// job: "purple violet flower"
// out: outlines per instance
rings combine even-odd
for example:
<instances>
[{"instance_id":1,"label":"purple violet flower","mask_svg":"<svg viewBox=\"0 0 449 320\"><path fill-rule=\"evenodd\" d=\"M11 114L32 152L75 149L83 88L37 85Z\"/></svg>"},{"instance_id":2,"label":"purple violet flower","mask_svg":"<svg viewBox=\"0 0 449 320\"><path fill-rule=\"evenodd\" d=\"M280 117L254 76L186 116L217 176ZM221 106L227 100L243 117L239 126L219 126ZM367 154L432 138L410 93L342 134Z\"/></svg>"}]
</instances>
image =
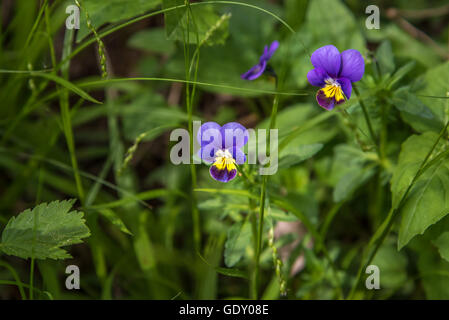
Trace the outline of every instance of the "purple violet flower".
<instances>
[{"instance_id":1,"label":"purple violet flower","mask_svg":"<svg viewBox=\"0 0 449 320\"><path fill-rule=\"evenodd\" d=\"M331 45L327 45L316 50L311 57L311 62L315 69L308 71L307 78L310 84L321 88L317 93L316 98L319 105L327 110L332 110L336 104L340 104L350 98L352 89L352 83L360 80L363 76L365 67L364 60L360 52L354 49L345 50L341 54L335 46Z\"/></svg>"},{"instance_id":2,"label":"purple violet flower","mask_svg":"<svg viewBox=\"0 0 449 320\"><path fill-rule=\"evenodd\" d=\"M221 126L214 122L207 122L202 125L198 131L197 135L197 139L201 147L198 153L199 157L204 161L212 164L209 171L213 179L223 182L228 182L235 178L237 173L237 169L236 164L242 164L246 161L246 157L244 153L241 149L248 142L249 134L244 126L236 122L231 122Z\"/></svg>"},{"instance_id":3,"label":"purple violet flower","mask_svg":"<svg viewBox=\"0 0 449 320\"><path fill-rule=\"evenodd\" d=\"M264 72L267 66L267 63L273 55L278 48L279 46L279 42L277 41L273 41L270 45L270 47L266 46L265 45L264 52L259 59L259 63L251 68L250 70L245 73L241 75L241 78L245 80L254 80L260 77Z\"/></svg>"}]
</instances>

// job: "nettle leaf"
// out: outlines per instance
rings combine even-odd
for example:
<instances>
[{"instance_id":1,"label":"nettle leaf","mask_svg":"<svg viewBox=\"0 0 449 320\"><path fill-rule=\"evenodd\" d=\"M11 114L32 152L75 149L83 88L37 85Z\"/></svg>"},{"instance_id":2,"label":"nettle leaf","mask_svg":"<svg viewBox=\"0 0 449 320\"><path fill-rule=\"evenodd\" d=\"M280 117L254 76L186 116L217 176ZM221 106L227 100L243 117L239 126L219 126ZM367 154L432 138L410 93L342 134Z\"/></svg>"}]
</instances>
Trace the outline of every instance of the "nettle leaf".
<instances>
[{"instance_id":1,"label":"nettle leaf","mask_svg":"<svg viewBox=\"0 0 449 320\"><path fill-rule=\"evenodd\" d=\"M250 245L251 237L251 229L250 224L246 221L236 223L229 229L225 245L224 258L226 266L230 268L237 264L241 260L244 255L246 251L247 246Z\"/></svg>"},{"instance_id":2,"label":"nettle leaf","mask_svg":"<svg viewBox=\"0 0 449 320\"><path fill-rule=\"evenodd\" d=\"M200 6L191 6L191 15L188 15L188 9L185 7L180 8L165 13L165 23L166 35L169 40L176 40L183 41L184 39L191 44L197 44L197 40L201 44L213 45L218 44L224 44L226 39L228 36L228 28L230 15L224 15L220 17L214 10L212 6L206 5ZM163 8L169 8L185 4L183 0L163 0Z\"/></svg>"},{"instance_id":3,"label":"nettle leaf","mask_svg":"<svg viewBox=\"0 0 449 320\"><path fill-rule=\"evenodd\" d=\"M419 234L423 234L427 228L438 221L449 213L449 162L444 158L437 161L421 175L410 191L403 205L399 210L401 211L402 219L399 231L398 246L399 250L403 247L414 237ZM393 208L397 207L405 191L411 183L419 168L423 160L431 149L438 137L437 133L430 132L420 135L414 135L409 138L403 143L397 166L393 174L391 184L391 188L393 199ZM435 148L440 151L444 142L440 142L440 145Z\"/></svg>"},{"instance_id":4,"label":"nettle leaf","mask_svg":"<svg viewBox=\"0 0 449 320\"><path fill-rule=\"evenodd\" d=\"M109 0L105 1L91 0L84 0L83 4L89 15L92 25L97 29L106 23L111 23L132 18L136 16L141 15L157 6L161 3L161 0ZM85 38L91 31L87 28L85 12L81 12L80 29L77 34L77 42L79 42Z\"/></svg>"},{"instance_id":5,"label":"nettle leaf","mask_svg":"<svg viewBox=\"0 0 449 320\"><path fill-rule=\"evenodd\" d=\"M44 259L48 258L57 259L62 259L71 258L67 251L60 247L81 243L83 238L90 236L90 232L85 223L82 212L74 211L69 211L76 200L65 200L63 201L54 201L50 203L43 203L32 209L28 209L24 211L17 216L10 219L2 234L2 240L0 248L7 254L16 256L25 259L33 257L37 259Z\"/></svg>"}]
</instances>

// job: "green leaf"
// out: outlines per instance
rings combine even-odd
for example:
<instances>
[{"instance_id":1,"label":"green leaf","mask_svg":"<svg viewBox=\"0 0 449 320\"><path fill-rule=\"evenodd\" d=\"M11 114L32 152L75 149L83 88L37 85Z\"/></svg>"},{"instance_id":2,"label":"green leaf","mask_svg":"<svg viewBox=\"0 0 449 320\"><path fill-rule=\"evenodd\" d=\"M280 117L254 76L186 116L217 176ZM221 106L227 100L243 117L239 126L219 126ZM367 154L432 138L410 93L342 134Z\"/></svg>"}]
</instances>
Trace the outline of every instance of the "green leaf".
<instances>
[{"instance_id":1,"label":"green leaf","mask_svg":"<svg viewBox=\"0 0 449 320\"><path fill-rule=\"evenodd\" d=\"M373 176L376 171L374 167L355 167L350 170L339 180L334 189L333 194L333 198L335 203L348 199L354 192L356 190L364 184Z\"/></svg>"},{"instance_id":2,"label":"green leaf","mask_svg":"<svg viewBox=\"0 0 449 320\"><path fill-rule=\"evenodd\" d=\"M212 268L214 268L217 273L228 276L232 277L243 278L247 279L248 277L246 272L238 269L229 268L215 267L208 262L202 255L198 253L199 257L209 266Z\"/></svg>"},{"instance_id":3,"label":"green leaf","mask_svg":"<svg viewBox=\"0 0 449 320\"><path fill-rule=\"evenodd\" d=\"M375 42L380 42L387 39L391 42L395 58L405 58L405 60L413 60L428 67L432 67L440 62L441 59L433 48L414 38L407 33L395 24L387 24L378 29L366 30L365 28L364 33L369 40Z\"/></svg>"},{"instance_id":4,"label":"green leaf","mask_svg":"<svg viewBox=\"0 0 449 320\"><path fill-rule=\"evenodd\" d=\"M193 190L196 192L204 192L218 194L225 194L241 196L255 199L259 199L259 196L256 195L251 193L247 190L231 189L223 189L203 188L198 188Z\"/></svg>"},{"instance_id":5,"label":"green leaf","mask_svg":"<svg viewBox=\"0 0 449 320\"><path fill-rule=\"evenodd\" d=\"M71 255L61 247L79 243L85 238L89 236L90 232L85 223L82 212L73 211L69 211L76 200L66 200L62 201L54 201L48 204L46 203L41 204L32 209L28 209L24 211L17 216L10 219L2 234L2 242L0 247L6 254L20 257L25 259L33 257L37 259L44 259L48 258L57 259L62 259L71 258Z\"/></svg>"},{"instance_id":6,"label":"green leaf","mask_svg":"<svg viewBox=\"0 0 449 320\"><path fill-rule=\"evenodd\" d=\"M251 230L250 223L246 221L236 223L229 229L226 242L225 244L224 259L226 266L230 268L239 262L245 254L247 246L250 245L251 239Z\"/></svg>"},{"instance_id":7,"label":"green leaf","mask_svg":"<svg viewBox=\"0 0 449 320\"><path fill-rule=\"evenodd\" d=\"M423 101L433 112L436 116L441 122L445 122L445 120L449 115L449 62L446 62L428 70L424 76L424 82L427 85L423 89L418 91L419 99ZM439 98L423 97L426 96L441 97Z\"/></svg>"},{"instance_id":8,"label":"green leaf","mask_svg":"<svg viewBox=\"0 0 449 320\"><path fill-rule=\"evenodd\" d=\"M293 29L298 30L304 21L305 18L308 1L309 0L286 0L285 3L285 7L286 21Z\"/></svg>"},{"instance_id":9,"label":"green leaf","mask_svg":"<svg viewBox=\"0 0 449 320\"><path fill-rule=\"evenodd\" d=\"M393 73L395 69L395 65L393 51L392 52L391 42L387 40L388 41L383 41L376 51L376 56L379 67L382 74L391 74Z\"/></svg>"},{"instance_id":10,"label":"green leaf","mask_svg":"<svg viewBox=\"0 0 449 320\"><path fill-rule=\"evenodd\" d=\"M135 237L133 242L135 253L141 269L145 271L154 269L156 265L156 261L154 255L154 250L148 233L146 224L147 220L148 212L143 211L138 214L138 225Z\"/></svg>"},{"instance_id":11,"label":"green leaf","mask_svg":"<svg viewBox=\"0 0 449 320\"><path fill-rule=\"evenodd\" d=\"M410 88L406 87L402 87L394 92L391 102L401 113L403 120L412 126L416 130L420 132L431 131L439 132L443 124L441 120L437 118L430 108L425 105L416 95L410 92Z\"/></svg>"},{"instance_id":12,"label":"green leaf","mask_svg":"<svg viewBox=\"0 0 449 320\"><path fill-rule=\"evenodd\" d=\"M217 267L216 269L215 267L216 272L227 276L241 278L247 279L248 277L246 272L241 270L236 269L226 268Z\"/></svg>"},{"instance_id":13,"label":"green leaf","mask_svg":"<svg viewBox=\"0 0 449 320\"><path fill-rule=\"evenodd\" d=\"M442 232L444 233L440 234L438 238L433 241L433 242L438 249L441 256L443 258L447 261L449 262L449 232Z\"/></svg>"},{"instance_id":14,"label":"green leaf","mask_svg":"<svg viewBox=\"0 0 449 320\"><path fill-rule=\"evenodd\" d=\"M83 4L89 15L92 25L97 29L106 23L111 23L132 18L142 14L154 8L161 3L161 0L109 0L105 1L91 0L84 0ZM78 31L77 38L77 42L79 42L91 32L87 27L85 13L81 12L80 30Z\"/></svg>"},{"instance_id":15,"label":"green leaf","mask_svg":"<svg viewBox=\"0 0 449 320\"><path fill-rule=\"evenodd\" d=\"M269 206L268 209L268 217L269 217L274 220L279 221L285 221L289 222L298 221L298 217L293 214L289 212L287 212L279 208L273 207L274 206Z\"/></svg>"},{"instance_id":16,"label":"green leaf","mask_svg":"<svg viewBox=\"0 0 449 320\"><path fill-rule=\"evenodd\" d=\"M449 299L449 263L440 257L437 251L430 241L424 237L415 239L409 244L415 253L418 260L417 263L419 274L427 299Z\"/></svg>"},{"instance_id":17,"label":"green leaf","mask_svg":"<svg viewBox=\"0 0 449 320\"><path fill-rule=\"evenodd\" d=\"M141 94L129 103L122 105L121 108L123 111L123 130L126 138L133 141L143 133L147 133L142 140L147 141L153 139L168 129L168 127L175 127L182 122L187 120L188 118L187 114L175 106L169 107L162 97L156 93L149 92ZM154 128L154 131L150 133Z\"/></svg>"},{"instance_id":18,"label":"green leaf","mask_svg":"<svg viewBox=\"0 0 449 320\"><path fill-rule=\"evenodd\" d=\"M390 244L386 244L381 247L373 260L371 264L379 267L380 273L380 285L382 289L396 289L401 287L407 279L407 259L406 255L402 252L398 252L394 246Z\"/></svg>"},{"instance_id":19,"label":"green leaf","mask_svg":"<svg viewBox=\"0 0 449 320\"><path fill-rule=\"evenodd\" d=\"M399 230L398 247L400 249L406 245L412 238L419 234L423 234L427 228L438 221L449 213L449 163L444 157L437 161L428 169L422 174L411 189L401 208L399 208L402 219ZM414 135L409 138L403 143L397 166L393 174L391 185L391 189L393 197L393 208L397 207L404 193L412 182L423 160L431 149L438 137L437 133L429 132L421 135ZM440 150L444 145L441 141L435 150Z\"/></svg>"},{"instance_id":20,"label":"green leaf","mask_svg":"<svg viewBox=\"0 0 449 320\"><path fill-rule=\"evenodd\" d=\"M201 6L191 6L191 14L188 15L188 9L185 7L170 11L165 13L165 23L166 35L168 39L183 41L184 39L191 44L197 44L197 39L201 45L205 43L209 45L220 44L224 44L225 41L228 35L228 25L229 15L224 15L221 17L215 13L212 6L206 5ZM163 0L163 7L167 8L185 4L183 0ZM187 29L189 32L187 35Z\"/></svg>"},{"instance_id":21,"label":"green leaf","mask_svg":"<svg viewBox=\"0 0 449 320\"><path fill-rule=\"evenodd\" d=\"M414 61L411 61L409 62L397 70L389 80L386 85L387 89L389 89L391 88L404 77L408 73L414 68L416 64Z\"/></svg>"},{"instance_id":22,"label":"green leaf","mask_svg":"<svg viewBox=\"0 0 449 320\"><path fill-rule=\"evenodd\" d=\"M53 81L61 85L67 89L77 94L81 97L85 99L94 103L100 104L103 103L99 101L92 97L87 93L75 85L68 81L62 78L55 75L49 73L37 72L32 72L31 75L34 76L45 78L49 80Z\"/></svg>"},{"instance_id":23,"label":"green leaf","mask_svg":"<svg viewBox=\"0 0 449 320\"><path fill-rule=\"evenodd\" d=\"M350 197L353 193L356 190L368 181L373 175L376 172L374 163L369 160L375 156L368 153L364 153L358 148L345 144L335 146L334 152L335 152L330 179L335 186L333 193L333 198L335 202L339 202Z\"/></svg>"},{"instance_id":24,"label":"green leaf","mask_svg":"<svg viewBox=\"0 0 449 320\"><path fill-rule=\"evenodd\" d=\"M323 148L323 144L311 144L309 145L289 146L284 149L280 152L280 156L278 167L281 168L288 168L310 158L313 156Z\"/></svg>"},{"instance_id":25,"label":"green leaf","mask_svg":"<svg viewBox=\"0 0 449 320\"><path fill-rule=\"evenodd\" d=\"M165 32L164 28L153 28L149 30L143 30L136 33L132 36L128 42L128 45L133 48L144 50L149 52L153 52L161 54L170 55L175 51L175 46L173 42L166 39Z\"/></svg>"},{"instance_id":26,"label":"green leaf","mask_svg":"<svg viewBox=\"0 0 449 320\"><path fill-rule=\"evenodd\" d=\"M129 230L124 223L117 214L113 211L109 209L101 209L97 211L99 211L101 215L114 225L121 231L127 234L132 235L133 235Z\"/></svg>"}]
</instances>

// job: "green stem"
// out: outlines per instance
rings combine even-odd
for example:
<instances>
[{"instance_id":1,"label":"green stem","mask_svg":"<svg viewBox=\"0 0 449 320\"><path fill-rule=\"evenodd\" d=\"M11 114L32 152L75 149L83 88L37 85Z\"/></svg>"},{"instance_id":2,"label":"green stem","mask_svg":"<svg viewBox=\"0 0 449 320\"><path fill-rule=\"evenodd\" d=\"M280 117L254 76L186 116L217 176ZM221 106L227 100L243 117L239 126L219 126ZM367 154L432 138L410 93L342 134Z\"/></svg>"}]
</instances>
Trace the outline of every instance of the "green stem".
<instances>
[{"instance_id":1,"label":"green stem","mask_svg":"<svg viewBox=\"0 0 449 320\"><path fill-rule=\"evenodd\" d=\"M66 139L66 143L69 151L71 163L74 171L74 176L78 194L81 202L84 203L84 192L79 172L75 149L69 104L68 94L67 90L59 88L60 108L64 134ZM56 57L50 31L50 17L47 7L45 10L45 18L51 57L53 66L56 66ZM67 29L65 33L62 57L62 61L66 57L70 55L71 51L72 43L74 32L71 30ZM61 69L62 76L64 79L68 79L70 61L69 59L66 63L62 64ZM52 73L56 75L56 71L54 69Z\"/></svg>"},{"instance_id":2,"label":"green stem","mask_svg":"<svg viewBox=\"0 0 449 320\"><path fill-rule=\"evenodd\" d=\"M29 299L32 300L34 299L33 295L34 289L33 290L34 276L34 272L35 260L33 256L31 259L30 276L29 293Z\"/></svg>"},{"instance_id":3,"label":"green stem","mask_svg":"<svg viewBox=\"0 0 449 320\"><path fill-rule=\"evenodd\" d=\"M259 213L259 224L258 228L256 245L255 262L255 272L254 276L255 296L256 300L258 297L258 287L260 272L260 257L262 249L263 233L265 207L266 191L266 187L267 177L265 174L262 178L262 182L260 198Z\"/></svg>"},{"instance_id":4,"label":"green stem","mask_svg":"<svg viewBox=\"0 0 449 320\"><path fill-rule=\"evenodd\" d=\"M375 145L377 145L377 139L373 129L371 121L366 107L363 101L360 97L360 94L357 87L353 84L353 88L359 101L359 103L361 106L370 134L372 140Z\"/></svg>"},{"instance_id":5,"label":"green stem","mask_svg":"<svg viewBox=\"0 0 449 320\"><path fill-rule=\"evenodd\" d=\"M25 285L22 283L19 277L19 276L13 267L7 263L2 261L0 261L0 266L2 266L9 270L12 275L19 290L22 300L26 300L27 299L24 288ZM0 245L1 247L1 242Z\"/></svg>"},{"instance_id":6,"label":"green stem","mask_svg":"<svg viewBox=\"0 0 449 320\"><path fill-rule=\"evenodd\" d=\"M193 191L196 187L197 183L196 167L193 161L193 149L194 145L193 128L193 105L195 90L194 84L191 92L190 83L191 72L190 46L189 48L190 41L189 37L190 31L190 20L192 16L192 12L190 9L190 1L185 0L185 4L187 17L187 21L186 32L184 32L184 28L182 28L183 34L183 44L185 64L186 88L186 107L188 115L188 124L190 152L190 167L192 191L191 197L192 225L193 223L193 235L194 247L196 251L200 252L201 246L201 238L200 217L197 205L196 195ZM196 78L198 66L198 62L196 63L195 78ZM195 58L199 60L199 53ZM198 40L198 34L197 37L197 45L199 45Z\"/></svg>"},{"instance_id":7,"label":"green stem","mask_svg":"<svg viewBox=\"0 0 449 320\"><path fill-rule=\"evenodd\" d=\"M263 236L264 218L265 209L266 189L266 185L268 178L265 174L262 178L262 182L260 198L259 213L259 222L257 244L255 258L255 273L254 278L256 295L256 299L258 298L257 289L259 280L260 270L260 257L262 249ZM275 127L278 107L279 103L279 95L275 95L273 102L272 112L270 119L270 124L268 134L267 150L270 150L271 130ZM276 82L276 91L278 91L278 81L277 77L275 78Z\"/></svg>"}]
</instances>

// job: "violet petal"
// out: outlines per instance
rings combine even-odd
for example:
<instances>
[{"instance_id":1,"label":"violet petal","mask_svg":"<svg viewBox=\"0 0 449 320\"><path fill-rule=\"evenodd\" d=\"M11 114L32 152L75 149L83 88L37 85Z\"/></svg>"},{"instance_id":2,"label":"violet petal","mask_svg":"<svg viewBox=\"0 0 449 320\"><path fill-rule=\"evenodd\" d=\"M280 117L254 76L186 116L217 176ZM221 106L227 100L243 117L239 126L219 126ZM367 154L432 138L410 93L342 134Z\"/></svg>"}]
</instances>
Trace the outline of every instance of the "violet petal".
<instances>
[{"instance_id":1,"label":"violet petal","mask_svg":"<svg viewBox=\"0 0 449 320\"><path fill-rule=\"evenodd\" d=\"M249 70L245 73L241 75L241 78L245 80L254 80L261 76L265 70L266 66L266 61L264 60L258 64L254 66Z\"/></svg>"},{"instance_id":2,"label":"violet petal","mask_svg":"<svg viewBox=\"0 0 449 320\"><path fill-rule=\"evenodd\" d=\"M227 148L236 147L240 148L244 146L248 142L249 134L247 130L244 126L239 123L235 122L229 122L222 126L221 131L223 142L222 141L223 148Z\"/></svg>"},{"instance_id":3,"label":"violet petal","mask_svg":"<svg viewBox=\"0 0 449 320\"><path fill-rule=\"evenodd\" d=\"M341 56L338 50L335 46L331 45L327 45L318 49L312 53L311 58L312 65L316 68L321 68L325 70L329 76L336 78L340 70L341 62Z\"/></svg>"},{"instance_id":4,"label":"violet petal","mask_svg":"<svg viewBox=\"0 0 449 320\"><path fill-rule=\"evenodd\" d=\"M210 168L210 174L212 177L214 179L221 182L228 182L235 178L236 176L237 170L235 169L229 171L226 169L222 170L218 170L216 166L212 165Z\"/></svg>"},{"instance_id":5,"label":"violet petal","mask_svg":"<svg viewBox=\"0 0 449 320\"><path fill-rule=\"evenodd\" d=\"M335 102L334 98L327 98L322 91L323 90L318 90L317 94L316 95L316 99L319 105L325 109L327 110L331 110L334 108Z\"/></svg>"},{"instance_id":6,"label":"violet petal","mask_svg":"<svg viewBox=\"0 0 449 320\"><path fill-rule=\"evenodd\" d=\"M339 83L347 99L350 99L352 90L352 85L350 80L346 78L338 78L337 80Z\"/></svg>"},{"instance_id":7,"label":"violet petal","mask_svg":"<svg viewBox=\"0 0 449 320\"><path fill-rule=\"evenodd\" d=\"M307 78L309 82L312 86L323 87L324 87L325 83L325 79L327 79L329 77L325 71L321 68L317 68L310 70L307 75Z\"/></svg>"},{"instance_id":8,"label":"violet petal","mask_svg":"<svg viewBox=\"0 0 449 320\"><path fill-rule=\"evenodd\" d=\"M348 78L351 82L355 82L359 81L363 77L365 66L364 60L360 52L354 49L350 49L342 52L341 55L342 62L341 66L340 77Z\"/></svg>"}]
</instances>

